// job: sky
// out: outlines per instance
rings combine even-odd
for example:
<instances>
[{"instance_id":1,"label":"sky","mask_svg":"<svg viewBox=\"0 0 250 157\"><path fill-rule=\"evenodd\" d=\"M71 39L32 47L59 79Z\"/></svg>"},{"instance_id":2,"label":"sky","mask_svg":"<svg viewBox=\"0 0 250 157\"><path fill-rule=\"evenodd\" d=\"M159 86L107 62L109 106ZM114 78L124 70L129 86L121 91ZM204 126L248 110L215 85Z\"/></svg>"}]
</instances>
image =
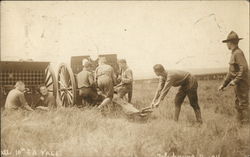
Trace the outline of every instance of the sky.
<instances>
[{"instance_id":1,"label":"sky","mask_svg":"<svg viewBox=\"0 0 250 157\"><path fill-rule=\"evenodd\" d=\"M235 31L238 35L244 39L240 41L239 46L243 51L249 63L249 1L109 1L35 1L5 1L1 3L1 60L8 61L23 59L32 59L35 61L50 61L56 69L58 65L62 62L70 63L70 56L76 56L89 55L94 59L100 54L104 54L115 53L120 58L126 59L130 68L133 70L135 78L149 78L154 76L152 68L154 64L161 63L168 69L193 69L218 68L227 67L230 56L230 52L227 48L221 41L225 39L230 31Z\"/></svg>"}]
</instances>

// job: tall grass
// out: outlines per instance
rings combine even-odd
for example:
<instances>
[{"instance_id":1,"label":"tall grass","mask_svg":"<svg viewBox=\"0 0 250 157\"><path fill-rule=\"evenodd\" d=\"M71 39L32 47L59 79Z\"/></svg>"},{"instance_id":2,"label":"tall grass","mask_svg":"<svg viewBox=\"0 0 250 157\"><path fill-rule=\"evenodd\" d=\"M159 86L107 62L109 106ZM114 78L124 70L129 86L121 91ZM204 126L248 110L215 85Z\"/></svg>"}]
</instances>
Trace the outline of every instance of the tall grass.
<instances>
[{"instance_id":1,"label":"tall grass","mask_svg":"<svg viewBox=\"0 0 250 157\"><path fill-rule=\"evenodd\" d=\"M68 157L94 157L98 156L113 157L117 156L126 157L157 157L160 155L188 155L209 157L213 155L220 155L220 157L245 157L250 154L250 126L240 126L235 119L233 91L229 89L223 93L216 92L219 81L203 81L199 83L199 98L204 124L201 126L196 125L194 113L187 100L183 104L179 122L177 123L173 121L174 106L173 101L177 89L172 88L165 99L163 104L157 109L146 119L129 119L118 109L110 113L103 114L92 108L86 108L82 109L76 108L61 108L53 111L45 112L39 111L31 112L19 111L11 113L1 112L1 150L7 150L11 152L18 150L25 150L19 156L30 156L27 151L29 149L37 152L36 156L46 156L40 151L48 150L47 156L52 156L58 153L57 156ZM155 92L156 84L147 84L139 83L134 85L134 91L133 102L138 109L149 105ZM12 155L5 156L16 156L12 153Z\"/></svg>"}]
</instances>

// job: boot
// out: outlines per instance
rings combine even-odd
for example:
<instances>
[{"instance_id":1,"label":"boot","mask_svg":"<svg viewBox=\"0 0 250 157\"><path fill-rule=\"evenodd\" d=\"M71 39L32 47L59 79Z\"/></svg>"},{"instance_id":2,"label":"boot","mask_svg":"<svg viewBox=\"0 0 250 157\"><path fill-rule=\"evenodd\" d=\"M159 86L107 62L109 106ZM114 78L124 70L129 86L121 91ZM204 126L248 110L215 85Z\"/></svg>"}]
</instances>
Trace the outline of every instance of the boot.
<instances>
[{"instance_id":1,"label":"boot","mask_svg":"<svg viewBox=\"0 0 250 157\"><path fill-rule=\"evenodd\" d=\"M196 119L198 123L202 124L203 122L202 123L201 113L200 109L196 109L195 112Z\"/></svg>"},{"instance_id":2,"label":"boot","mask_svg":"<svg viewBox=\"0 0 250 157\"><path fill-rule=\"evenodd\" d=\"M241 124L248 124L250 119L249 111L246 109L244 110L242 110L241 113L242 115Z\"/></svg>"},{"instance_id":3,"label":"boot","mask_svg":"<svg viewBox=\"0 0 250 157\"><path fill-rule=\"evenodd\" d=\"M175 107L175 115L174 120L177 121L178 121L179 116L181 108L179 107Z\"/></svg>"},{"instance_id":4,"label":"boot","mask_svg":"<svg viewBox=\"0 0 250 157\"><path fill-rule=\"evenodd\" d=\"M236 118L239 123L241 123L241 122L243 118L242 114L243 116L242 111L243 110L237 110L237 114Z\"/></svg>"}]
</instances>

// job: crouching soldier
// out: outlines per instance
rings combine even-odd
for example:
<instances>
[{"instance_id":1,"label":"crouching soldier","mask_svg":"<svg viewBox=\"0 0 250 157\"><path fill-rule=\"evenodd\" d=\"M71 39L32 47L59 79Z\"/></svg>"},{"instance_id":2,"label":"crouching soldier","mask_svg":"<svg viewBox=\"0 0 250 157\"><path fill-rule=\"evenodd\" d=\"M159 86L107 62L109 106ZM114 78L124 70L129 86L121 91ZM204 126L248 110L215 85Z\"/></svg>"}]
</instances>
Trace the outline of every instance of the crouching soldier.
<instances>
[{"instance_id":1,"label":"crouching soldier","mask_svg":"<svg viewBox=\"0 0 250 157\"><path fill-rule=\"evenodd\" d=\"M77 76L77 80L79 91L79 96L81 96L83 100L83 102L91 105L95 105L103 100L103 98L100 94L99 96L95 87L96 85L95 86L94 76L91 70L91 64L89 61L85 61L85 62L83 65L83 69Z\"/></svg>"},{"instance_id":2,"label":"crouching soldier","mask_svg":"<svg viewBox=\"0 0 250 157\"><path fill-rule=\"evenodd\" d=\"M15 89L13 89L8 93L5 104L5 109L10 110L24 109L29 111L33 111L33 110L28 104L26 100L24 95L25 89L25 84L21 81L17 81L15 85Z\"/></svg>"},{"instance_id":3,"label":"crouching soldier","mask_svg":"<svg viewBox=\"0 0 250 157\"><path fill-rule=\"evenodd\" d=\"M152 107L158 107L159 105L163 100L172 86L175 87L179 87L178 93L176 94L175 101L175 112L174 121L178 121L179 116L181 108L181 106L186 96L188 96L191 105L194 110L196 117L198 123L202 123L201 113L200 108L198 102L198 98L197 93L198 83L196 79L188 72L182 71L166 71L162 65L160 64L156 64L153 68L156 75L160 77L158 88L154 98L152 102Z\"/></svg>"},{"instance_id":4,"label":"crouching soldier","mask_svg":"<svg viewBox=\"0 0 250 157\"><path fill-rule=\"evenodd\" d=\"M56 101L54 95L53 97L53 93L49 92L46 86L45 85L41 85L39 88L39 92L41 95L40 100L37 107L35 108L39 109L44 110L46 111L51 110L51 109L56 107Z\"/></svg>"},{"instance_id":5,"label":"crouching soldier","mask_svg":"<svg viewBox=\"0 0 250 157\"><path fill-rule=\"evenodd\" d=\"M115 87L115 90L120 98L123 98L127 93L128 95L128 102L130 103L132 98L133 84L133 75L132 71L127 65L127 64L126 60L122 59L120 60L119 61L119 66L121 70L121 74L119 78L118 76L118 80L121 82Z\"/></svg>"},{"instance_id":6,"label":"crouching soldier","mask_svg":"<svg viewBox=\"0 0 250 157\"><path fill-rule=\"evenodd\" d=\"M232 31L228 36L227 39L222 41L223 43L227 43L227 45L228 49L232 51L231 56L231 58L229 64L229 71L226 77L224 82L219 88L220 91L224 91L223 90L227 85L234 86L235 96L235 106L238 113L237 117L238 119L241 123L245 123L249 122L249 115L248 111L249 103L249 86L248 65L245 57L243 52L242 51L238 46L239 40L241 40L236 33Z\"/></svg>"}]
</instances>

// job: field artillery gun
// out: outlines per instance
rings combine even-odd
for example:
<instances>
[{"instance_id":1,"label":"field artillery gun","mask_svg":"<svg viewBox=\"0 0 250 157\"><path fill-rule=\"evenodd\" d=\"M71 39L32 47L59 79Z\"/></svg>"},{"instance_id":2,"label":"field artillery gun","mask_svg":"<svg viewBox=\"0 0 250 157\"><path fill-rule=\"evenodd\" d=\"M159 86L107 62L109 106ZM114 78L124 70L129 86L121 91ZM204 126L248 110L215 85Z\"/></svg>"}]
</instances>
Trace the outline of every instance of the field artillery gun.
<instances>
[{"instance_id":1,"label":"field artillery gun","mask_svg":"<svg viewBox=\"0 0 250 157\"><path fill-rule=\"evenodd\" d=\"M92 69L94 72L98 65L98 59L97 60L93 60L88 56L72 56L70 62L70 68L67 64L63 63L59 66L59 67L57 75L58 87L58 97L63 107L68 107L81 104L82 102L81 98L82 99L79 95L79 89L77 85L77 74L82 71L83 66L82 63L83 60L88 60L90 63L91 61ZM113 98L113 102L121 107L125 114L136 116L134 115L142 116L146 116L153 111L146 109L140 110L136 109L133 105L120 98L116 96L116 97ZM106 54L104 55L99 55L98 58L102 57L106 58L108 64L112 66L117 77L120 73L116 54Z\"/></svg>"},{"instance_id":2,"label":"field artillery gun","mask_svg":"<svg viewBox=\"0 0 250 157\"><path fill-rule=\"evenodd\" d=\"M18 81L22 81L26 84L26 89L25 96L28 103L31 107L35 107L36 103L39 98L39 93L38 89L39 85L44 84L48 89L50 93L51 91L56 98L57 94L57 86L56 77L54 72L50 64L50 62L46 62L24 61L0 61L0 98L1 96L0 102L1 108L4 106L7 95L11 89L13 89L16 82Z\"/></svg>"}]
</instances>

